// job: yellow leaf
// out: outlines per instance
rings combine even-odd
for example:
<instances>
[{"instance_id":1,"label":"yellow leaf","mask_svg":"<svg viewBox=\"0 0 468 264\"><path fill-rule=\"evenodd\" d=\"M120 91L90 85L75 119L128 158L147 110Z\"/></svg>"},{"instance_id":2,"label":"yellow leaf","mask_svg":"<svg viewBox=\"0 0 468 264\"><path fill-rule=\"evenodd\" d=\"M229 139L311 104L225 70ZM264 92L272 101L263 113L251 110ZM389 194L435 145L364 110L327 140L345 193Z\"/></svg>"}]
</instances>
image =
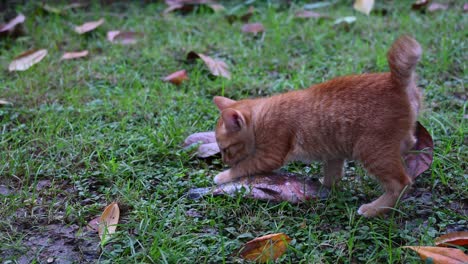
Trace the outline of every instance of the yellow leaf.
<instances>
[{"instance_id":1,"label":"yellow leaf","mask_svg":"<svg viewBox=\"0 0 468 264\"><path fill-rule=\"evenodd\" d=\"M246 243L239 253L239 254L243 259L248 260L254 261L258 263L264 263L270 261L275 260L285 253L287 249L288 244L292 239L284 233L277 233L260 237L250 241Z\"/></svg>"},{"instance_id":2,"label":"yellow leaf","mask_svg":"<svg viewBox=\"0 0 468 264\"><path fill-rule=\"evenodd\" d=\"M100 218L100 221L98 226L98 230L99 236L102 241L106 241L115 231L119 220L120 212L118 204L115 202L107 206L103 212Z\"/></svg>"},{"instance_id":3,"label":"yellow leaf","mask_svg":"<svg viewBox=\"0 0 468 264\"><path fill-rule=\"evenodd\" d=\"M356 0L353 7L354 7L354 9L367 15L369 15L372 9L374 4L374 0Z\"/></svg>"},{"instance_id":4,"label":"yellow leaf","mask_svg":"<svg viewBox=\"0 0 468 264\"><path fill-rule=\"evenodd\" d=\"M454 248L435 247L427 246L406 246L403 248L409 248L417 252L420 256L423 261L429 258L432 259L432 263L437 264L464 264L468 263L468 255L464 254L462 250Z\"/></svg>"}]
</instances>

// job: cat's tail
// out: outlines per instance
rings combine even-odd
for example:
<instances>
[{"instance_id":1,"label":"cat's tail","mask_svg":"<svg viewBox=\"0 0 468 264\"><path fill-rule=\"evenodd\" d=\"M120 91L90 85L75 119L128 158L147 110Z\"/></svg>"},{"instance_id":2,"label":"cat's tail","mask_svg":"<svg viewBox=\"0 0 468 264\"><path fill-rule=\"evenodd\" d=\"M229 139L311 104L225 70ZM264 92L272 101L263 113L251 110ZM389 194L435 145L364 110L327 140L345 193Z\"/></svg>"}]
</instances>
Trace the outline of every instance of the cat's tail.
<instances>
[{"instance_id":1,"label":"cat's tail","mask_svg":"<svg viewBox=\"0 0 468 264\"><path fill-rule=\"evenodd\" d=\"M390 68L391 76L392 80L400 87L407 87L409 83L413 80L414 72L416 65L420 58L422 53L422 49L419 43L414 39L409 36L405 35L397 39L393 44L388 52L387 57Z\"/></svg>"}]
</instances>

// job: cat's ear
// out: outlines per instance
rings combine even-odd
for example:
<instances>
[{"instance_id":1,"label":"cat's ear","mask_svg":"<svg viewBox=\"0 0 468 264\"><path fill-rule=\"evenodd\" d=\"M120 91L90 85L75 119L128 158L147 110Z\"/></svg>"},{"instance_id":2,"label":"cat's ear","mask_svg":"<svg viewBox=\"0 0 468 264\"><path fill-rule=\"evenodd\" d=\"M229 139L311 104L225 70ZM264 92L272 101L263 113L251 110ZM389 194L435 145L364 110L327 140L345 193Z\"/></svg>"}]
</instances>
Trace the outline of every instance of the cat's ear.
<instances>
[{"instance_id":1,"label":"cat's ear","mask_svg":"<svg viewBox=\"0 0 468 264\"><path fill-rule=\"evenodd\" d=\"M227 108L234 104L236 101L233 100L225 97L219 96L215 96L213 99L213 101L217 106L220 111L222 111Z\"/></svg>"},{"instance_id":2,"label":"cat's ear","mask_svg":"<svg viewBox=\"0 0 468 264\"><path fill-rule=\"evenodd\" d=\"M225 127L228 132L238 132L246 125L244 117L241 112L231 108L228 108L223 111L222 112L222 117L224 124Z\"/></svg>"}]
</instances>

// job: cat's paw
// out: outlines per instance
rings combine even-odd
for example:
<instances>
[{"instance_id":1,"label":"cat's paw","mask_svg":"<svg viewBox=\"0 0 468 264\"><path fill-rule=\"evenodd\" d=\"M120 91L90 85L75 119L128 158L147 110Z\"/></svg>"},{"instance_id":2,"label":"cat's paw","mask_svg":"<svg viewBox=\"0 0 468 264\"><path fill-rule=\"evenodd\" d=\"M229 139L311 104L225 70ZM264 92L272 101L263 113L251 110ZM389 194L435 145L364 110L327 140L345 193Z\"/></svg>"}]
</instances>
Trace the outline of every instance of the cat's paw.
<instances>
[{"instance_id":1,"label":"cat's paw","mask_svg":"<svg viewBox=\"0 0 468 264\"><path fill-rule=\"evenodd\" d=\"M376 207L371 204L365 204L361 206L360 207L357 212L358 212L358 214L363 216L366 217L373 217L378 215L379 213L379 209L378 211Z\"/></svg>"},{"instance_id":2,"label":"cat's paw","mask_svg":"<svg viewBox=\"0 0 468 264\"><path fill-rule=\"evenodd\" d=\"M214 177L214 183L218 185L221 184L231 181L230 173L229 169L218 174Z\"/></svg>"}]
</instances>

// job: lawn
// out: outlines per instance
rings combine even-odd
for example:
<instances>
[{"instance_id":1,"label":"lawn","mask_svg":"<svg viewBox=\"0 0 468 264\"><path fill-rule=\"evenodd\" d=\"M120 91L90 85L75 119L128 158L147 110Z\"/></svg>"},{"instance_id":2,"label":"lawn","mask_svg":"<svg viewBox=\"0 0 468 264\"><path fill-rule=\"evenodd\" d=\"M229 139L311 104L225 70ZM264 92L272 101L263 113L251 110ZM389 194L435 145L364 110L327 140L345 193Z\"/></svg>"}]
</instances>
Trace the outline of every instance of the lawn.
<instances>
[{"instance_id":1,"label":"lawn","mask_svg":"<svg viewBox=\"0 0 468 264\"><path fill-rule=\"evenodd\" d=\"M342 1L314 10L332 18L297 19L293 15L309 1L223 1L226 11L214 12L204 5L186 14L175 12L163 16L162 12L167 6L161 2L128 1L91 5L57 14L44 11L35 1L10 5L2 14L5 19L15 10L26 15L24 35L17 38L0 38L0 98L13 104L0 106L0 258L5 263L95 263L236 263L242 261L235 253L247 241L266 234L282 232L292 237L288 250L280 259L280 263L421 263L417 254L401 247L407 245L433 245L435 237L450 232L468 230L467 115L467 54L466 27L468 20L461 3L449 0L449 9L435 12L411 11L411 1L377 1L374 12L367 16L354 10L351 1ZM387 71L386 53L393 40L403 33L412 34L421 44L425 53L418 65L419 83L425 95L424 109L419 119L431 134L435 144L433 164L429 170L419 176L392 213L382 217L367 219L356 214L359 206L378 197L383 190L357 163L349 162L346 169L347 175L326 201L313 201L298 205L266 202L240 197L208 197L198 200L189 199L186 195L191 188L213 186L212 178L224 168L220 157L201 159L181 147L185 137L196 132L213 130L219 112L211 101L214 95L222 95L237 99L262 96L303 88L341 75ZM97 233L86 228L88 222L101 214L105 206L117 201L122 212L116 234L106 243L101 243ZM30 48L47 48L48 56L25 72L7 72L12 59ZM213 77L201 61L187 62L186 57L192 50L227 62L232 78ZM255 36L241 32L242 22L228 23L225 14L243 15L250 5L256 8L250 21L264 24L265 32ZM129 30L145 33L134 45L113 44L106 39L106 32L111 30ZM284 170L319 178L321 163L306 164L289 164ZM102 18L107 22L85 36L74 33L73 26ZM161 80L164 76L184 68L190 77L179 86ZM63 52L88 49L89 57L61 62ZM356 21L349 25L333 25L335 19L355 15Z\"/></svg>"}]
</instances>

